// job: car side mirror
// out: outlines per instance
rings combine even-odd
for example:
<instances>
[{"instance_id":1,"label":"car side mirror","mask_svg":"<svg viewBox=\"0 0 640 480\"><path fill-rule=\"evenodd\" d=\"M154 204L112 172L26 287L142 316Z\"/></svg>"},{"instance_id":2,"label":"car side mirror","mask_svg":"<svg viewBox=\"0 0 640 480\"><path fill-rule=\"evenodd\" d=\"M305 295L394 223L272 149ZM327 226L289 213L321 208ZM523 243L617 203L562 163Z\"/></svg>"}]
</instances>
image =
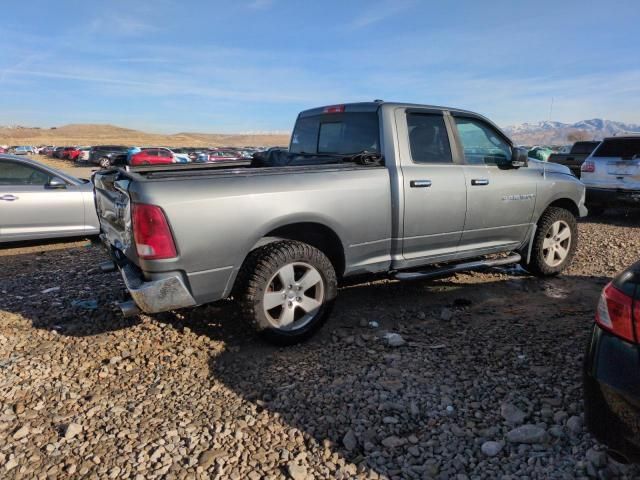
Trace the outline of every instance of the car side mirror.
<instances>
[{"instance_id":1,"label":"car side mirror","mask_svg":"<svg viewBox=\"0 0 640 480\"><path fill-rule=\"evenodd\" d=\"M51 177L47 184L46 183L46 188L51 189L65 189L67 185L65 181L58 177Z\"/></svg>"},{"instance_id":2,"label":"car side mirror","mask_svg":"<svg viewBox=\"0 0 640 480\"><path fill-rule=\"evenodd\" d=\"M510 164L511 168L519 168L528 166L528 153L527 149L516 147L512 149L512 156Z\"/></svg>"}]
</instances>

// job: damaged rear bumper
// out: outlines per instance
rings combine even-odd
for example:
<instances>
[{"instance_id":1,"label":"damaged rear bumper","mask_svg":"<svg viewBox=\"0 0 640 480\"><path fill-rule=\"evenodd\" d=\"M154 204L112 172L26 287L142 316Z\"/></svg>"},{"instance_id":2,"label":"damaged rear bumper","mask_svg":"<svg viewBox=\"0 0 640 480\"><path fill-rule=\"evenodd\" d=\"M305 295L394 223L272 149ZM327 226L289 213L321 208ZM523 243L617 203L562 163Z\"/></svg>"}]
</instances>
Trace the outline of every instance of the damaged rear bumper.
<instances>
[{"instance_id":1,"label":"damaged rear bumper","mask_svg":"<svg viewBox=\"0 0 640 480\"><path fill-rule=\"evenodd\" d=\"M196 302L179 274L175 273L151 280L145 281L137 270L130 263L119 267L119 268L127 288L130 293L133 300L140 310L146 313L157 313L187 307L195 306Z\"/></svg>"}]
</instances>

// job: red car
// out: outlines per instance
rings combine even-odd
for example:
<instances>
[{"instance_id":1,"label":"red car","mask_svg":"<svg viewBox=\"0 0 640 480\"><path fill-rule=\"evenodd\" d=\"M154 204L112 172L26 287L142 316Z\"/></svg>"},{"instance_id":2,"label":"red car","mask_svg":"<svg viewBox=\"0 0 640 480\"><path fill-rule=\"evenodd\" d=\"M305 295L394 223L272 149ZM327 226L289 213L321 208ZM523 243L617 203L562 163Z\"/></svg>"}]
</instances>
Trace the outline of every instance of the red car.
<instances>
[{"instance_id":1,"label":"red car","mask_svg":"<svg viewBox=\"0 0 640 480\"><path fill-rule=\"evenodd\" d=\"M148 148L150 149L145 149L131 156L130 163L132 165L147 165L168 164L175 163L174 155L170 150L161 148Z\"/></svg>"},{"instance_id":2,"label":"red car","mask_svg":"<svg viewBox=\"0 0 640 480\"><path fill-rule=\"evenodd\" d=\"M70 157L70 152L73 152L71 151L76 150L76 147L64 147L59 155L60 155L60 158L65 159L69 159Z\"/></svg>"},{"instance_id":3,"label":"red car","mask_svg":"<svg viewBox=\"0 0 640 480\"><path fill-rule=\"evenodd\" d=\"M238 152L231 150L216 149L208 152L209 154L209 162L229 161L238 160L242 158Z\"/></svg>"},{"instance_id":4,"label":"red car","mask_svg":"<svg viewBox=\"0 0 640 480\"><path fill-rule=\"evenodd\" d=\"M75 147L62 154L66 154L66 158L70 159L71 160L77 160L81 153L81 149L79 147Z\"/></svg>"}]
</instances>

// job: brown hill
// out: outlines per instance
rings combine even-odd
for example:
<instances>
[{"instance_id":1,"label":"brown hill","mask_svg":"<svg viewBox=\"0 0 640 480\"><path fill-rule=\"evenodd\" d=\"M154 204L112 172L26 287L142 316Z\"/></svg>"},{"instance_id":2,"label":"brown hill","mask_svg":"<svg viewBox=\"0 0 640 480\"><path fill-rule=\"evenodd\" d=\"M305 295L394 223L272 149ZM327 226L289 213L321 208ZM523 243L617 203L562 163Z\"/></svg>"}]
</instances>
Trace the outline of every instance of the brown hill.
<instances>
[{"instance_id":1,"label":"brown hill","mask_svg":"<svg viewBox=\"0 0 640 480\"><path fill-rule=\"evenodd\" d=\"M116 144L150 146L173 146L177 147L192 146L277 146L289 145L289 135L279 134L217 134L195 133L159 134L145 132L106 124L71 124L55 128L48 129L21 127L0 127L0 144L15 145L85 145Z\"/></svg>"}]
</instances>

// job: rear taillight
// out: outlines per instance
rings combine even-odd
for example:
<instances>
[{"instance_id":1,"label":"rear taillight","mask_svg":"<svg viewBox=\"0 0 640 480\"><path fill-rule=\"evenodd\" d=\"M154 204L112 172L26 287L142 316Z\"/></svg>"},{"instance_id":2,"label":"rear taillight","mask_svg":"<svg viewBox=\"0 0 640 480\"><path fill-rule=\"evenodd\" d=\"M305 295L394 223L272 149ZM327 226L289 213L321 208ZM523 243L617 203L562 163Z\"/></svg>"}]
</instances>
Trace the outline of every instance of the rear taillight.
<instances>
[{"instance_id":1,"label":"rear taillight","mask_svg":"<svg viewBox=\"0 0 640 480\"><path fill-rule=\"evenodd\" d=\"M140 258L150 260L173 258L177 256L175 245L173 238L164 213L160 207L154 205L142 204L133 204L132 213L132 218L134 238L138 255Z\"/></svg>"},{"instance_id":2,"label":"rear taillight","mask_svg":"<svg viewBox=\"0 0 640 480\"><path fill-rule=\"evenodd\" d=\"M581 172L586 173L591 173L595 172L595 164L593 161L587 160L586 159L581 166Z\"/></svg>"},{"instance_id":3,"label":"rear taillight","mask_svg":"<svg viewBox=\"0 0 640 480\"><path fill-rule=\"evenodd\" d=\"M604 288L599 301L596 313L596 321L601 327L630 342L636 342L637 334L635 330L633 315L633 299L619 290L610 283Z\"/></svg>"}]
</instances>

